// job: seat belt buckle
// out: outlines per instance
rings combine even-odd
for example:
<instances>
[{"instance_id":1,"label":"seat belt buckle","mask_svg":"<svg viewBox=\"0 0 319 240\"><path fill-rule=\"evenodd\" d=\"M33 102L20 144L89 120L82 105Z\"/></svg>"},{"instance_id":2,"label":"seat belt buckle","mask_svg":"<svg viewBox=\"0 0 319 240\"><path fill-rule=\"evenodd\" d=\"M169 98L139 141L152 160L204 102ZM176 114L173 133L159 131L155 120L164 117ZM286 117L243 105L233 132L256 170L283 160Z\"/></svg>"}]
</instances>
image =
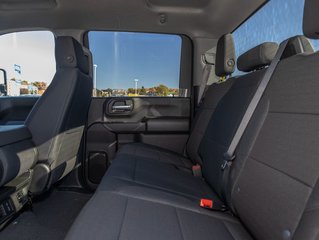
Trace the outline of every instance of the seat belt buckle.
<instances>
[{"instance_id":1,"label":"seat belt buckle","mask_svg":"<svg viewBox=\"0 0 319 240\"><path fill-rule=\"evenodd\" d=\"M231 167L232 163L236 156L235 155L229 156L226 152L224 155L224 160L221 166L221 169L222 171L226 169L226 167Z\"/></svg>"},{"instance_id":2,"label":"seat belt buckle","mask_svg":"<svg viewBox=\"0 0 319 240\"><path fill-rule=\"evenodd\" d=\"M232 162L228 160L224 160L221 166L221 169L222 171L226 169L226 167L230 167L232 163Z\"/></svg>"},{"instance_id":3,"label":"seat belt buckle","mask_svg":"<svg viewBox=\"0 0 319 240\"><path fill-rule=\"evenodd\" d=\"M201 165L197 164L195 165L193 165L192 168L192 172L195 177L202 177L202 172Z\"/></svg>"},{"instance_id":4,"label":"seat belt buckle","mask_svg":"<svg viewBox=\"0 0 319 240\"><path fill-rule=\"evenodd\" d=\"M224 204L220 202L214 202L213 200L209 199L200 199L200 207L211 210L216 211L224 212L228 210L227 206Z\"/></svg>"},{"instance_id":5,"label":"seat belt buckle","mask_svg":"<svg viewBox=\"0 0 319 240\"><path fill-rule=\"evenodd\" d=\"M213 200L207 199L200 199L200 207L209 209L213 209Z\"/></svg>"}]
</instances>

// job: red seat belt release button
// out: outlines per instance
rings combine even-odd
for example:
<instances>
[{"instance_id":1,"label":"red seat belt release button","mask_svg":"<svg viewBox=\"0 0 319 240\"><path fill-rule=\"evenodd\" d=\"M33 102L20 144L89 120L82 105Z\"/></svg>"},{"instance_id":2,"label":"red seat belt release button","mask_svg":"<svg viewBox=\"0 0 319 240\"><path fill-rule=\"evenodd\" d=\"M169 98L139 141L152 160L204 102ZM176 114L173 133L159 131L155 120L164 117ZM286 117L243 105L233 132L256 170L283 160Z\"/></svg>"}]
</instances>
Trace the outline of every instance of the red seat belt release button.
<instances>
[{"instance_id":1,"label":"red seat belt release button","mask_svg":"<svg viewBox=\"0 0 319 240\"><path fill-rule=\"evenodd\" d=\"M207 199L200 199L200 206L204 208L212 209L213 207L213 200Z\"/></svg>"}]
</instances>

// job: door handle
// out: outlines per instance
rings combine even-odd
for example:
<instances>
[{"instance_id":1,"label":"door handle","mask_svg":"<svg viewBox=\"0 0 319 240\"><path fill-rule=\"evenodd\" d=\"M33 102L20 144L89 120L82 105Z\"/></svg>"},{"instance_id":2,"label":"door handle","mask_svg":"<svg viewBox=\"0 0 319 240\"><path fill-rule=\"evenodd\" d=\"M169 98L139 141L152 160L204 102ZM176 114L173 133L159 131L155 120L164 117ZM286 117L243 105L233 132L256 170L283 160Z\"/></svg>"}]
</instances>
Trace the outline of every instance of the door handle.
<instances>
[{"instance_id":1,"label":"door handle","mask_svg":"<svg viewBox=\"0 0 319 240\"><path fill-rule=\"evenodd\" d=\"M121 105L117 106L112 106L112 112L128 112L132 111L132 105Z\"/></svg>"}]
</instances>

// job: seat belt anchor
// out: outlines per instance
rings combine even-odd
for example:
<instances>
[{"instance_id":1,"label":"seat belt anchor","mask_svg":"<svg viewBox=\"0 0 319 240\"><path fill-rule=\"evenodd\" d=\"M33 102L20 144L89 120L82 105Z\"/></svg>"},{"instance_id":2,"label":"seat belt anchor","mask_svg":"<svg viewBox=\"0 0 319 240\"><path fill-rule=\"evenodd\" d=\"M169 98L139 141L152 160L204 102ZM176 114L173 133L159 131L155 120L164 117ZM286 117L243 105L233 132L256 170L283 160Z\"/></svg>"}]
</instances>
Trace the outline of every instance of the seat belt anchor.
<instances>
[{"instance_id":1,"label":"seat belt anchor","mask_svg":"<svg viewBox=\"0 0 319 240\"><path fill-rule=\"evenodd\" d=\"M201 177L202 179L202 172L201 165L197 164L195 165L193 165L192 168L192 172L195 177Z\"/></svg>"},{"instance_id":2,"label":"seat belt anchor","mask_svg":"<svg viewBox=\"0 0 319 240\"><path fill-rule=\"evenodd\" d=\"M236 156L235 155L231 155L231 156L227 153L225 153L224 156L224 160L221 166L221 170L223 171L227 168L225 167L231 167L232 163Z\"/></svg>"}]
</instances>

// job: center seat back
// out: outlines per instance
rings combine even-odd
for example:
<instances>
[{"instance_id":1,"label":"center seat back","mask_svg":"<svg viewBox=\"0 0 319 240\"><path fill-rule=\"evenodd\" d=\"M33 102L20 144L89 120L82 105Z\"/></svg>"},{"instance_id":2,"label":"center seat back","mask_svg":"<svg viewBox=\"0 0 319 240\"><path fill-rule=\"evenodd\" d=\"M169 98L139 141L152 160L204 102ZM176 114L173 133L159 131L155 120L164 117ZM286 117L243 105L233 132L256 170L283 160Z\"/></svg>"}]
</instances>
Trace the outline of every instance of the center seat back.
<instances>
[{"instance_id":1,"label":"center seat back","mask_svg":"<svg viewBox=\"0 0 319 240\"><path fill-rule=\"evenodd\" d=\"M235 133L246 110L250 102L256 91L258 86L266 71L265 67L269 65L274 57L278 48L277 43L268 42L260 45L250 50L242 55L238 58L238 65L241 71L250 72L250 73L237 77L236 80L230 89L221 100L217 106L215 111L211 118L199 148L199 154L203 163L202 168L204 178L217 194L221 195L223 186L222 185L222 175L221 166L224 159L223 157Z\"/></svg>"},{"instance_id":2,"label":"center seat back","mask_svg":"<svg viewBox=\"0 0 319 240\"><path fill-rule=\"evenodd\" d=\"M207 87L203 97L202 98L200 106L195 116L192 126L191 133L187 142L186 147L186 151L188 156L194 164L198 163L202 164L200 157L198 154L198 149L202 138L206 130L209 121L216 108L218 103L229 89L232 86L234 78L228 78L235 70L235 62L236 58L234 41L232 34L228 33L219 38L216 49L215 68L215 74L217 77L224 78L224 81L214 83Z\"/></svg>"}]
</instances>

